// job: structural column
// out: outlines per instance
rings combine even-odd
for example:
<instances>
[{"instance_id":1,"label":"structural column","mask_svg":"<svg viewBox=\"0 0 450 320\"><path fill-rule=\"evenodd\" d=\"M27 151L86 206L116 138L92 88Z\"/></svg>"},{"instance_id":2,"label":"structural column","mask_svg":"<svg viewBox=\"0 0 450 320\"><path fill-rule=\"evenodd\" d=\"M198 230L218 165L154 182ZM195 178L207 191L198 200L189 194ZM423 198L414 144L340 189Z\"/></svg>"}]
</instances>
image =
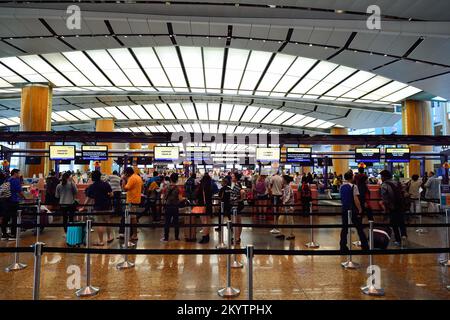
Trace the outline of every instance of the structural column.
<instances>
[{"instance_id":1,"label":"structural column","mask_svg":"<svg viewBox=\"0 0 450 320\"><path fill-rule=\"evenodd\" d=\"M432 117L431 102L429 101L406 100L403 104L402 111L402 120L403 134L408 135L433 135L432 126ZM411 177L414 173L420 175L420 160L411 160L406 170L407 177ZM427 146L411 145L410 147L412 152L432 152L432 146ZM428 172L433 170L433 162L428 160L429 161L425 161L425 171Z\"/></svg>"},{"instance_id":2,"label":"structural column","mask_svg":"<svg viewBox=\"0 0 450 320\"><path fill-rule=\"evenodd\" d=\"M114 130L114 120L112 119L97 119L96 122L96 131L99 132L113 132ZM101 172L105 174L111 175L112 173L112 166L113 160L112 158L108 158L108 160L104 161L101 162L100 167ZM112 143L101 143L108 146L108 149L112 149Z\"/></svg>"},{"instance_id":3,"label":"structural column","mask_svg":"<svg viewBox=\"0 0 450 320\"><path fill-rule=\"evenodd\" d=\"M21 97L21 105L20 118L21 122L20 127L20 131L51 131L52 89L49 85L41 84L31 84L23 87ZM44 176L48 174L49 166L49 159L45 156L39 165L25 165L21 163L22 172L24 177L31 177L35 174L38 176L41 172ZM28 142L23 144L26 149L48 149L48 143L44 142Z\"/></svg>"},{"instance_id":4,"label":"structural column","mask_svg":"<svg viewBox=\"0 0 450 320\"><path fill-rule=\"evenodd\" d=\"M348 159L333 159L333 168L337 175L342 175L349 170L349 163ZM333 127L335 128L331 128L331 134L334 135L347 135L348 133L348 129L346 128L341 128ZM332 145L332 151L349 151L350 147L349 145Z\"/></svg>"}]
</instances>

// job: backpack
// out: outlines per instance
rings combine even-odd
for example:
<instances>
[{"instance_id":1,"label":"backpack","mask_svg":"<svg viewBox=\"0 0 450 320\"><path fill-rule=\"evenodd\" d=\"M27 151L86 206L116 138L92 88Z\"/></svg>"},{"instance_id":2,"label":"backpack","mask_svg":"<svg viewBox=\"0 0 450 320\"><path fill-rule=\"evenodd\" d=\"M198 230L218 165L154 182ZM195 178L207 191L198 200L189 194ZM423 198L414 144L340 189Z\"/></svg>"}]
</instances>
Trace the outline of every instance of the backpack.
<instances>
[{"instance_id":1,"label":"backpack","mask_svg":"<svg viewBox=\"0 0 450 320\"><path fill-rule=\"evenodd\" d=\"M394 197L388 200L392 201L394 210L398 213L404 213L408 211L410 207L411 203L411 199L409 195L402 185L398 182L397 184L386 181L385 183L392 188L393 193Z\"/></svg>"},{"instance_id":2,"label":"backpack","mask_svg":"<svg viewBox=\"0 0 450 320\"><path fill-rule=\"evenodd\" d=\"M310 199L312 198L312 194L310 189L308 185L309 184L302 184L300 188L301 188L300 193L302 199Z\"/></svg>"},{"instance_id":3,"label":"backpack","mask_svg":"<svg viewBox=\"0 0 450 320\"><path fill-rule=\"evenodd\" d=\"M10 182L4 182L0 187L0 199L9 199L11 196Z\"/></svg>"}]
</instances>

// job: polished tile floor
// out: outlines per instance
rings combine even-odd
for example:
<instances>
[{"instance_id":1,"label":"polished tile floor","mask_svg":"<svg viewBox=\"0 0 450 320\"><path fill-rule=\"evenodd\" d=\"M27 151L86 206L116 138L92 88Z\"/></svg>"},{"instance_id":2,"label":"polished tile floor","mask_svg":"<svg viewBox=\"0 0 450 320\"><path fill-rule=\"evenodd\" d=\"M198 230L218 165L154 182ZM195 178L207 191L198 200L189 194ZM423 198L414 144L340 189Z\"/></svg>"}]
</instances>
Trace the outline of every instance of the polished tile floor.
<instances>
[{"instance_id":1,"label":"polished tile floor","mask_svg":"<svg viewBox=\"0 0 450 320\"><path fill-rule=\"evenodd\" d=\"M387 295L383 297L368 297L360 292L360 287L366 283L367 276L365 272L368 265L368 257L357 256L352 259L362 265L358 270L344 270L339 264L347 258L343 256L255 256L254 261L254 299L448 299L450 294L446 287L450 282L448 268L440 266L438 262L445 255L425 254L423 255L375 256L375 263L380 266L382 283ZM115 255L92 255L92 284L100 288L100 292L97 296L86 299L218 299L217 290L226 284L226 257L213 255L183 256L164 255L152 256L139 255L130 257L136 264L135 268L118 271L115 266L123 257ZM68 268L72 265L79 266L82 271L82 285L84 284L85 256L78 254L48 254L43 255L40 299L79 299L74 294L75 289L71 288ZM12 255L0 253L0 299L32 299L33 263L32 253L20 255L20 261L29 265L26 269L9 274L2 269L12 262ZM295 232L296 237L295 241L280 241L270 234L269 229L247 228L243 230L242 245L252 244L257 248L288 249L305 249L304 244L309 241L309 230L302 229ZM138 248L214 248L218 240L217 232L213 234L215 240L206 245L181 241L165 243L159 241L162 229L140 229ZM430 228L428 233L419 235L413 228L409 228L410 247L440 247L445 245L445 228ZM316 230L315 239L321 244L319 249L338 249L339 230L331 229ZM247 299L247 283L246 266L242 269L232 269L232 285L241 290L241 294L237 299ZM61 228L47 228L40 238L50 246L65 246ZM30 231L26 231L23 235L22 245L31 245L35 238ZM315 223L339 223L335 216L315 218ZM424 222L435 222L444 221L441 217L424 218ZM120 243L116 240L107 247L118 248ZM298 218L296 223L308 223L310 219ZM14 246L14 243L2 241L0 246ZM258 221L247 217L244 222ZM245 257L237 258L245 263ZM141 222L146 222L148 218L144 217Z\"/></svg>"}]
</instances>

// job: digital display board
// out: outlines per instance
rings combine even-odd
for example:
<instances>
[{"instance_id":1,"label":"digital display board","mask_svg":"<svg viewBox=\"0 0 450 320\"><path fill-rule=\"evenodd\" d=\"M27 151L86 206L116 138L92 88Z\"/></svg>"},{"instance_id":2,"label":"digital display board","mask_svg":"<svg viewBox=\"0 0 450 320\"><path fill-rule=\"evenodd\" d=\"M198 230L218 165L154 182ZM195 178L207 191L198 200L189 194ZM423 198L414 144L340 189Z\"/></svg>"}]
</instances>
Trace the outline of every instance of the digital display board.
<instances>
[{"instance_id":1,"label":"digital display board","mask_svg":"<svg viewBox=\"0 0 450 320\"><path fill-rule=\"evenodd\" d=\"M332 159L327 157L328 158L317 158L317 166L320 167L324 167L326 163L327 167L328 166L333 166L333 162ZM327 159L327 160L325 164L325 159Z\"/></svg>"},{"instance_id":2,"label":"digital display board","mask_svg":"<svg viewBox=\"0 0 450 320\"><path fill-rule=\"evenodd\" d=\"M28 165L40 165L41 163L41 157L39 156L26 156L25 159L25 164Z\"/></svg>"},{"instance_id":3,"label":"digital display board","mask_svg":"<svg viewBox=\"0 0 450 320\"><path fill-rule=\"evenodd\" d=\"M186 149L185 154L186 160L191 161L200 161L207 160L211 159L211 152L210 147L202 146L187 146Z\"/></svg>"},{"instance_id":4,"label":"digital display board","mask_svg":"<svg viewBox=\"0 0 450 320\"><path fill-rule=\"evenodd\" d=\"M148 165L152 164L152 162L153 158L148 156L139 156L141 157L137 157L136 160L137 165Z\"/></svg>"},{"instance_id":5,"label":"digital display board","mask_svg":"<svg viewBox=\"0 0 450 320\"><path fill-rule=\"evenodd\" d=\"M385 151L385 160L388 162L409 162L410 160L410 149L408 148L386 148Z\"/></svg>"},{"instance_id":6,"label":"digital display board","mask_svg":"<svg viewBox=\"0 0 450 320\"><path fill-rule=\"evenodd\" d=\"M280 159L280 148L258 148L260 147L256 148L256 161L263 162L271 162L273 161L278 162Z\"/></svg>"},{"instance_id":7,"label":"digital display board","mask_svg":"<svg viewBox=\"0 0 450 320\"><path fill-rule=\"evenodd\" d=\"M312 150L311 148L303 147L299 148L295 147L288 147L286 151L285 158L283 154L282 158L282 162L289 163L300 163L298 164L307 163L311 163L312 154Z\"/></svg>"},{"instance_id":8,"label":"digital display board","mask_svg":"<svg viewBox=\"0 0 450 320\"><path fill-rule=\"evenodd\" d=\"M380 162L380 149L378 148L356 148L355 153L355 162Z\"/></svg>"},{"instance_id":9,"label":"digital display board","mask_svg":"<svg viewBox=\"0 0 450 320\"><path fill-rule=\"evenodd\" d=\"M77 165L89 165L90 163L90 161L88 160L83 160L81 156L76 156L75 159L74 164Z\"/></svg>"},{"instance_id":10,"label":"digital display board","mask_svg":"<svg viewBox=\"0 0 450 320\"><path fill-rule=\"evenodd\" d=\"M108 158L108 146L106 145L101 145L93 146L83 145L81 148L82 154L81 156L83 160L87 160L98 161L107 160Z\"/></svg>"},{"instance_id":11,"label":"digital display board","mask_svg":"<svg viewBox=\"0 0 450 320\"><path fill-rule=\"evenodd\" d=\"M125 160L124 162L125 157L123 156L121 156L117 158L118 159L114 161L120 166L124 165ZM130 165L132 165L132 159L133 161L132 157L127 157L127 166Z\"/></svg>"},{"instance_id":12,"label":"digital display board","mask_svg":"<svg viewBox=\"0 0 450 320\"><path fill-rule=\"evenodd\" d=\"M49 147L50 160L74 160L75 158L75 146L71 145L65 146L57 146L53 145Z\"/></svg>"},{"instance_id":13,"label":"digital display board","mask_svg":"<svg viewBox=\"0 0 450 320\"><path fill-rule=\"evenodd\" d=\"M154 146L154 159L157 161L174 161L179 159L179 147Z\"/></svg>"}]
</instances>

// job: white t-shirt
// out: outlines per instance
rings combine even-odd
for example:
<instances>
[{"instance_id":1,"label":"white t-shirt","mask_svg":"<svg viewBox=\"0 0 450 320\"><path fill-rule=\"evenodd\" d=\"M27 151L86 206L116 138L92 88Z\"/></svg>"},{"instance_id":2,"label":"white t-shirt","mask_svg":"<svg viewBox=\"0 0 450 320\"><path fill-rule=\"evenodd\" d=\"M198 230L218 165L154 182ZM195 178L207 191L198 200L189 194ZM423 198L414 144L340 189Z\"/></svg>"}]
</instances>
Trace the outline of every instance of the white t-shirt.
<instances>
[{"instance_id":1,"label":"white t-shirt","mask_svg":"<svg viewBox=\"0 0 450 320\"><path fill-rule=\"evenodd\" d=\"M271 183L272 195L274 195L281 196L283 193L282 188L283 190L283 179L282 177L278 175L273 175L270 182Z\"/></svg>"}]
</instances>

